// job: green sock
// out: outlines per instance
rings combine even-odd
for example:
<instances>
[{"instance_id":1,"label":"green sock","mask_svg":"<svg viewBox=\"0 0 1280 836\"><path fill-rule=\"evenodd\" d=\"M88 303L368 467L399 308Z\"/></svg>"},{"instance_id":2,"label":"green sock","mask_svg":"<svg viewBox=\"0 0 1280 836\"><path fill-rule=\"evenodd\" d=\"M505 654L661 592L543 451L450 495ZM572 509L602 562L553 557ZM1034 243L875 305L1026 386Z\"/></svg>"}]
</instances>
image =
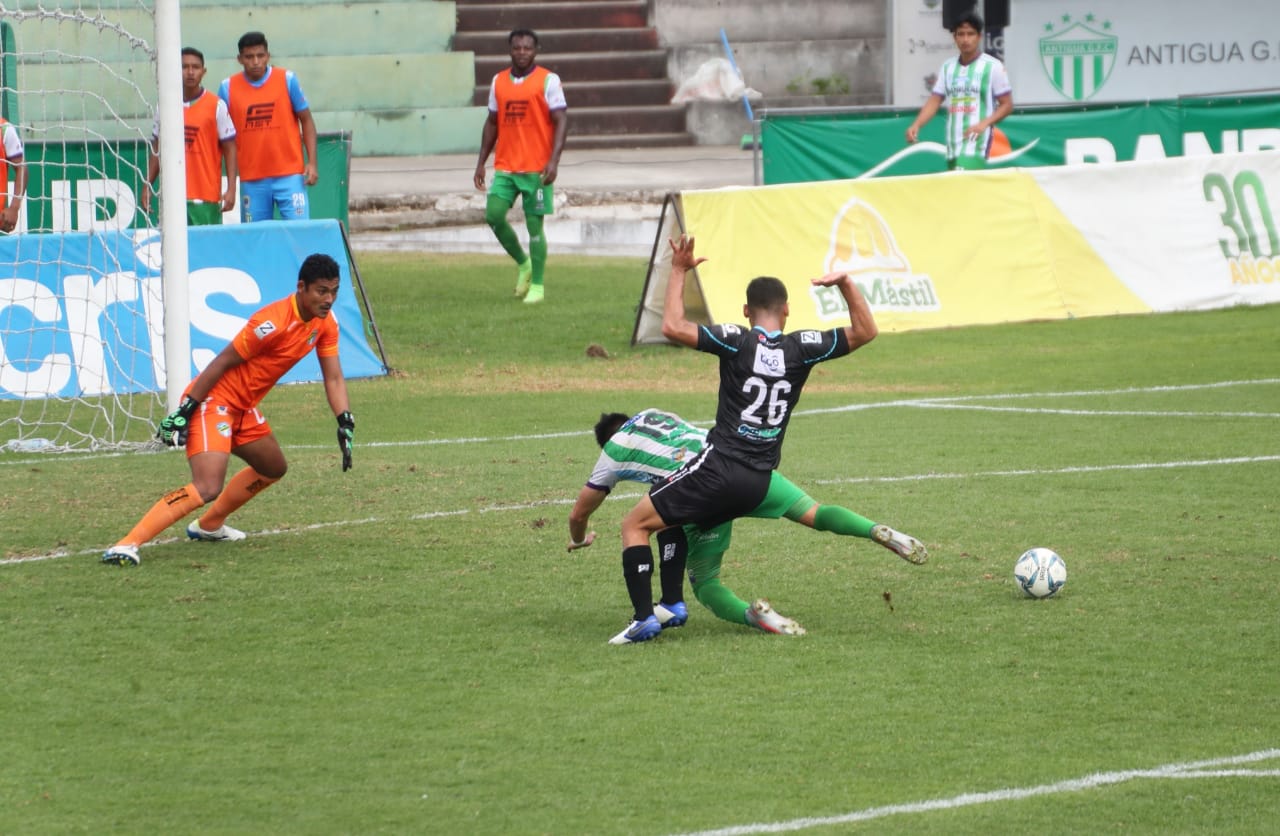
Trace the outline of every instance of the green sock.
<instances>
[{"instance_id":1,"label":"green sock","mask_svg":"<svg viewBox=\"0 0 1280 836\"><path fill-rule=\"evenodd\" d=\"M732 623L747 624L746 613L749 605L721 583L718 578L712 578L693 584L693 591L699 602L719 618Z\"/></svg>"},{"instance_id":2,"label":"green sock","mask_svg":"<svg viewBox=\"0 0 1280 836\"><path fill-rule=\"evenodd\" d=\"M515 260L518 265L523 263L527 257L515 231L506 219L506 214L510 207L504 200L490 196L486 204L485 221L493 231L497 239L507 253Z\"/></svg>"},{"instance_id":3,"label":"green sock","mask_svg":"<svg viewBox=\"0 0 1280 836\"><path fill-rule=\"evenodd\" d=\"M544 273L547 256L547 242L543 231L544 225L543 215L528 215L525 220L529 235L529 252L532 262L532 285L542 285L544 280Z\"/></svg>"},{"instance_id":4,"label":"green sock","mask_svg":"<svg viewBox=\"0 0 1280 836\"><path fill-rule=\"evenodd\" d=\"M848 509L839 506L821 505L817 510L814 522L814 529L820 531L828 531L845 536L855 536L870 539L875 523Z\"/></svg>"}]
</instances>

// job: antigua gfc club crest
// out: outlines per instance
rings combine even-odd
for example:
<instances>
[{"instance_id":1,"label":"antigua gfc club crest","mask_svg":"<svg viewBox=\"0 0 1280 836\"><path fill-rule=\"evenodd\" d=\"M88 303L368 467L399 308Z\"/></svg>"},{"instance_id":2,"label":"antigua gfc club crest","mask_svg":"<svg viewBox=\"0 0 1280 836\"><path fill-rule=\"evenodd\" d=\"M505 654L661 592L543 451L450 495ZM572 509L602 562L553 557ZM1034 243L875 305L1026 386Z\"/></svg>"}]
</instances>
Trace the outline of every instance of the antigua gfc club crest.
<instances>
[{"instance_id":1,"label":"antigua gfc club crest","mask_svg":"<svg viewBox=\"0 0 1280 836\"><path fill-rule=\"evenodd\" d=\"M1041 64L1054 88L1067 99L1078 101L1089 99L1103 87L1114 66L1118 49L1118 39L1110 33L1111 21L1099 22L1091 12L1081 20L1074 20L1070 14L1063 14L1058 22L1045 23L1044 30L1047 34L1038 41Z\"/></svg>"}]
</instances>

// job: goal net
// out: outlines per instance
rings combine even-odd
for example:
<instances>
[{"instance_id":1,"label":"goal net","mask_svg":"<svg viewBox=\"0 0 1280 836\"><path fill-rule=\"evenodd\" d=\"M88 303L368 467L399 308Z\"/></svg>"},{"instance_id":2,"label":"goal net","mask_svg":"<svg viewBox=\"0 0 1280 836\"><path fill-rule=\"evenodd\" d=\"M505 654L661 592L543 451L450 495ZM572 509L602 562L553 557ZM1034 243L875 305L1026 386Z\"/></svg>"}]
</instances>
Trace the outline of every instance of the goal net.
<instances>
[{"instance_id":1,"label":"goal net","mask_svg":"<svg viewBox=\"0 0 1280 836\"><path fill-rule=\"evenodd\" d=\"M157 421L166 410L164 332L177 332L166 320L164 258L171 250L161 230L182 227L145 213L139 205L153 123L167 82L157 77L157 54L168 57L170 45L157 49L157 30L164 35L167 16L175 33L178 0L0 0L0 114L17 132L25 147L26 196L13 198L19 166L8 164L7 199L21 201L15 230L0 239L0 452L95 450L149 445ZM173 85L180 85L177 36L172 45ZM181 143L180 88L175 119L161 120L173 124ZM186 270L184 248L171 266ZM182 160L181 144L169 158Z\"/></svg>"}]
</instances>

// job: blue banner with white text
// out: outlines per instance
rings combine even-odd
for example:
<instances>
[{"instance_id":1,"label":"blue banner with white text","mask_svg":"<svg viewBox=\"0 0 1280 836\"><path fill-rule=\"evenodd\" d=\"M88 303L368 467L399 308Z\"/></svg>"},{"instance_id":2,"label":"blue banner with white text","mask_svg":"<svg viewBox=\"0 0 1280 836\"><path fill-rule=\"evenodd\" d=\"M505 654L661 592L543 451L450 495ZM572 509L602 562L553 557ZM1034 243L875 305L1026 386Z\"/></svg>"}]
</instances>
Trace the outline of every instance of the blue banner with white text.
<instances>
[{"instance_id":1,"label":"blue banner with white text","mask_svg":"<svg viewBox=\"0 0 1280 836\"><path fill-rule=\"evenodd\" d=\"M159 234L153 230L124 230L89 233L9 235L0 238L0 291L0 399L103 396L164 390L163 307ZM307 255L319 252L333 256L340 268L341 288L332 312L340 325L340 358L345 376L353 378L385 374L387 369L366 341L364 320L354 292L345 244L337 220L320 220L195 227L188 231L192 378L208 364L260 307L296 291L298 268ZM312 353L297 364L280 382L320 381L319 364Z\"/></svg>"}]
</instances>

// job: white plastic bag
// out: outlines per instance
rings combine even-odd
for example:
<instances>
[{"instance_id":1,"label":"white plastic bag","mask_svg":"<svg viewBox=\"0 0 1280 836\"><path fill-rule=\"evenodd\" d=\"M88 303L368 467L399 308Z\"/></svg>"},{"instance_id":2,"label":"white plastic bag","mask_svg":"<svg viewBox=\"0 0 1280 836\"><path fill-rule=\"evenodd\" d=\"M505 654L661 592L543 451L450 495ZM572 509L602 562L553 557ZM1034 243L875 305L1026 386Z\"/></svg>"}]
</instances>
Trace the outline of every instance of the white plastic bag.
<instances>
[{"instance_id":1,"label":"white plastic bag","mask_svg":"<svg viewBox=\"0 0 1280 836\"><path fill-rule=\"evenodd\" d=\"M695 74L680 85L671 100L673 104L695 101L715 101L736 100L745 95L749 99L760 99L762 94L746 86L744 81L726 58L716 58L707 61L699 67Z\"/></svg>"}]
</instances>

